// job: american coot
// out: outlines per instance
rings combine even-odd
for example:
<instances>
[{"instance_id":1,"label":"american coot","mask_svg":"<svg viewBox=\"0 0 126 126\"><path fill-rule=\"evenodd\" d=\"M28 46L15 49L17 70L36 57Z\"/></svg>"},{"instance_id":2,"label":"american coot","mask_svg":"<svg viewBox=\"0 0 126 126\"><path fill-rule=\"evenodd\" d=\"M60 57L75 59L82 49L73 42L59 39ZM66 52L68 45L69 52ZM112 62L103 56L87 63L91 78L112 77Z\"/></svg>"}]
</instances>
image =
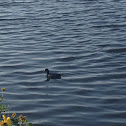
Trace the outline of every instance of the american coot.
<instances>
[{"instance_id":1,"label":"american coot","mask_svg":"<svg viewBox=\"0 0 126 126\"><path fill-rule=\"evenodd\" d=\"M47 75L47 80L54 79L61 79L61 74L54 73L50 73L48 69L45 69L46 74L47 73L46 77Z\"/></svg>"}]
</instances>

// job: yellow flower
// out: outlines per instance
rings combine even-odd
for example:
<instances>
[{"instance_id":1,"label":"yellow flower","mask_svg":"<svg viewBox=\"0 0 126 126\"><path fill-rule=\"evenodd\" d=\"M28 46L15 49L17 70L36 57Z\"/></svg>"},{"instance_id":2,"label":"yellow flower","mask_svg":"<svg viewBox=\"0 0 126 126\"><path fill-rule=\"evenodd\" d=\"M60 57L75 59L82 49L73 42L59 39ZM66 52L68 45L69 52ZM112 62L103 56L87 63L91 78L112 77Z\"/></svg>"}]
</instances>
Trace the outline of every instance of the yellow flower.
<instances>
[{"instance_id":1,"label":"yellow flower","mask_svg":"<svg viewBox=\"0 0 126 126\"><path fill-rule=\"evenodd\" d=\"M5 115L3 115L3 120L0 122L0 126L12 126L12 122L10 118L11 117L7 117L7 119Z\"/></svg>"},{"instance_id":2,"label":"yellow flower","mask_svg":"<svg viewBox=\"0 0 126 126\"><path fill-rule=\"evenodd\" d=\"M13 113L12 116L14 119L16 117L16 113Z\"/></svg>"},{"instance_id":3,"label":"yellow flower","mask_svg":"<svg viewBox=\"0 0 126 126\"><path fill-rule=\"evenodd\" d=\"M5 91L5 88L1 88L2 91Z\"/></svg>"}]
</instances>

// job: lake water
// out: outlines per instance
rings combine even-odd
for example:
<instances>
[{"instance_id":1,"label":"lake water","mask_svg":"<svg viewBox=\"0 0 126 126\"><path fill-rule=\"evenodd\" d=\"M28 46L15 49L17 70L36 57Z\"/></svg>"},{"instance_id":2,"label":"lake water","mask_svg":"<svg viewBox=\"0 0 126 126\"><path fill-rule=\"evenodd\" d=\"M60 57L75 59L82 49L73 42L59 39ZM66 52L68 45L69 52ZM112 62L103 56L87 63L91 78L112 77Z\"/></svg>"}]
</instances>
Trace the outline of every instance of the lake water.
<instances>
[{"instance_id":1,"label":"lake water","mask_svg":"<svg viewBox=\"0 0 126 126\"><path fill-rule=\"evenodd\" d=\"M15 112L19 115L22 114L27 116L30 122L31 122L36 126L113 126L126 126L126 1L124 0L47 0L1 0L0 3L0 88L6 88L5 99L4 103L9 105L10 109L9 114ZM46 75L44 71L47 67L50 71L63 74L62 79L46 81Z\"/></svg>"}]
</instances>

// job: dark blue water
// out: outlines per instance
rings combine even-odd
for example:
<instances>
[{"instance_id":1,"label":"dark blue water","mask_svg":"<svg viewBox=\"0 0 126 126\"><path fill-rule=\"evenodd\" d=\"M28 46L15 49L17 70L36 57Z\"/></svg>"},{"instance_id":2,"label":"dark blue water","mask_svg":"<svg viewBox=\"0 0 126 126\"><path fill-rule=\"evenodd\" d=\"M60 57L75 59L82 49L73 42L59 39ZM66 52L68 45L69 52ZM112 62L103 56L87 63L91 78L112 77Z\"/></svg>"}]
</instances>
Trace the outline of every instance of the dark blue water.
<instances>
[{"instance_id":1,"label":"dark blue water","mask_svg":"<svg viewBox=\"0 0 126 126\"><path fill-rule=\"evenodd\" d=\"M6 88L5 99L5 104L9 104L11 110L9 112L10 114L15 112L19 115L22 114L27 116L30 122L37 126L95 126L93 125L102 126L124 126L126 123L126 0L120 0L56 0L5 0L0 2L0 88ZM46 78L44 71L45 68L49 68L51 71L63 74L62 80L52 80L45 82Z\"/></svg>"}]
</instances>

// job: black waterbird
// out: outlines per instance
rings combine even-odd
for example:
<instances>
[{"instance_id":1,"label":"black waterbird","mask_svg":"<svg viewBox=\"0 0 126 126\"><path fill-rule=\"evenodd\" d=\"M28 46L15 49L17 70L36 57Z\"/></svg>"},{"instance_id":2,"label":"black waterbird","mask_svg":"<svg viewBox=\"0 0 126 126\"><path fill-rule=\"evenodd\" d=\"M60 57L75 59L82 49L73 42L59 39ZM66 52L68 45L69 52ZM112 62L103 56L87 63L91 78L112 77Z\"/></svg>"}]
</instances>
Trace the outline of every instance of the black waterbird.
<instances>
[{"instance_id":1,"label":"black waterbird","mask_svg":"<svg viewBox=\"0 0 126 126\"><path fill-rule=\"evenodd\" d=\"M47 81L51 79L61 79L61 74L53 73L49 73L51 72L47 69L45 69L45 71L47 75L46 74L47 78Z\"/></svg>"}]
</instances>

